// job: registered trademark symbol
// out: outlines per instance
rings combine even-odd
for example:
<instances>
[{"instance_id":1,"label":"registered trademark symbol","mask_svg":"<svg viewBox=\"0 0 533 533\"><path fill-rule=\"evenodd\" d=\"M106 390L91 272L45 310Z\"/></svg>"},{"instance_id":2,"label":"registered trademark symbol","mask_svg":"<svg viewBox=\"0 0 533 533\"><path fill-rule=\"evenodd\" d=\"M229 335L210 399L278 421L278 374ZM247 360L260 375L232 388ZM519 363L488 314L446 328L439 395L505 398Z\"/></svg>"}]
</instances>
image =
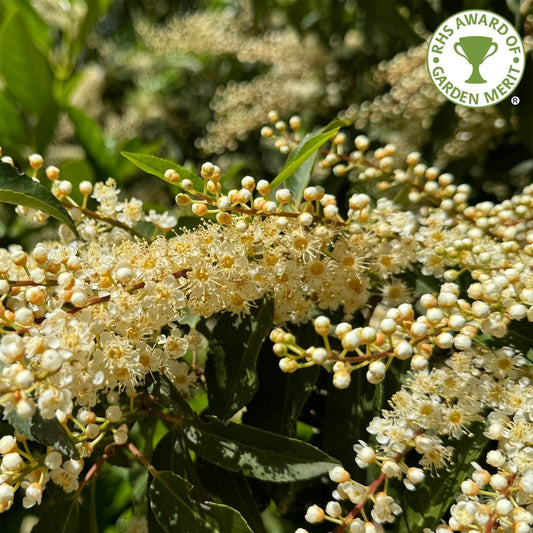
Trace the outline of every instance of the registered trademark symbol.
<instances>
[{"instance_id":1,"label":"registered trademark symbol","mask_svg":"<svg viewBox=\"0 0 533 533\"><path fill-rule=\"evenodd\" d=\"M511 103L516 106L517 105L520 103L520 98L517 96L513 96L511 99Z\"/></svg>"}]
</instances>

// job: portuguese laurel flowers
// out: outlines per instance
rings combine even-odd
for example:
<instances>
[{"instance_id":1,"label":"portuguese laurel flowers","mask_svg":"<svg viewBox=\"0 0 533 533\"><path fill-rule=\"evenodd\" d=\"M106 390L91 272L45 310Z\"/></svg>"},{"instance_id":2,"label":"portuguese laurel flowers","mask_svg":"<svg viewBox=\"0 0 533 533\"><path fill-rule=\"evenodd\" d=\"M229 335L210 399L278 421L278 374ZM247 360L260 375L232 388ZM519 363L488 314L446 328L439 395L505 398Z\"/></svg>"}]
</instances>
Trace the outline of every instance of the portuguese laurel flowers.
<instances>
[{"instance_id":1,"label":"portuguese laurel flowers","mask_svg":"<svg viewBox=\"0 0 533 533\"><path fill-rule=\"evenodd\" d=\"M352 141L337 128L319 162L320 171L375 185L380 196L355 191L344 205L317 183L297 190L250 176L243 177L238 188L225 189L220 167L206 161L198 176L171 167L161 177L181 188L175 203L204 219L195 229L175 231L178 210L165 213L146 212L140 199L120 199L116 181L80 182L81 205L72 200L74 186L37 154L30 156L34 179L51 180L51 191L74 219L79 237L62 225L55 240L43 240L27 251L16 245L0 250L0 404L7 421L28 419L59 422L72 446L72 454L60 446L31 447L20 432L0 437L0 512L9 510L19 490L25 507L39 505L50 480L71 494L84 488L84 463L102 443L125 446L139 410L151 409L149 385L164 375L184 397L205 384L201 354L209 340L208 329L195 326L223 314L247 316L262 298L273 302L275 327L270 333L273 355L279 359L280 372L293 373L309 367L321 367L336 389L350 389L355 375L380 389L391 372L401 373L400 387L367 426L368 438L354 443L355 467L373 472L373 478L355 475L352 465L337 466L328 473L333 486L330 502L310 504L303 518L310 525L329 521L336 532L369 533L396 522L403 511L398 490L416 491L430 477L442 475L455 464L457 443L466 438L487 440L486 450L472 466L466 463L464 478L446 521L435 531L530 531L533 526L533 391L531 363L513 336L515 325L533 322L533 185L503 203L468 204L469 187L454 184L453 176L423 163L416 152L400 160L393 144L371 150L368 138L359 135ZM262 135L284 153L293 148L301 120L294 116L286 125L274 112ZM48 216L34 209L20 206L16 211L33 224L44 224ZM156 230L152 239L139 231L141 221ZM293 325L307 325L311 334L300 337Z\"/></svg>"}]
</instances>

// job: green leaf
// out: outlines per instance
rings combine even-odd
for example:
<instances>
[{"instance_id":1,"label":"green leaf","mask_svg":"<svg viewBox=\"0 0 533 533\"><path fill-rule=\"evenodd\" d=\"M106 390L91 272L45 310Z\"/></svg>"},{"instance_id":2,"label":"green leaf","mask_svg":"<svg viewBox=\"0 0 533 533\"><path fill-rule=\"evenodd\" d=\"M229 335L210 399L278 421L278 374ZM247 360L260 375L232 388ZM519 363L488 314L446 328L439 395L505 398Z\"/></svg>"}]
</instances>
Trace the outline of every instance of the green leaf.
<instances>
[{"instance_id":1,"label":"green leaf","mask_svg":"<svg viewBox=\"0 0 533 533\"><path fill-rule=\"evenodd\" d=\"M48 26L43 20L28 0L2 0L2 8L8 12L18 11L22 16L30 34L33 42L41 51L46 56L50 52L51 46L50 28Z\"/></svg>"},{"instance_id":2,"label":"green leaf","mask_svg":"<svg viewBox=\"0 0 533 533\"><path fill-rule=\"evenodd\" d=\"M96 504L96 487L97 479L93 478L90 482L90 490L88 510L89 514L86 522L89 533L98 533L98 518Z\"/></svg>"},{"instance_id":3,"label":"green leaf","mask_svg":"<svg viewBox=\"0 0 533 533\"><path fill-rule=\"evenodd\" d=\"M353 473L355 467L353 446L359 439L368 440L366 429L372 418L381 411L383 399L382 384L374 385L368 383L363 372L352 372L352 380L347 390L340 390L334 387L329 376L327 387L326 407L321 430L321 448L325 451L338 459Z\"/></svg>"},{"instance_id":4,"label":"green leaf","mask_svg":"<svg viewBox=\"0 0 533 533\"><path fill-rule=\"evenodd\" d=\"M272 300L266 300L261 306L255 316L237 317L224 314L219 319L212 335L212 340L209 344L207 361L205 371L209 401L209 412L226 420L247 404L257 391L258 384L256 368L257 358L262 345L272 326L274 311L274 305Z\"/></svg>"},{"instance_id":5,"label":"green leaf","mask_svg":"<svg viewBox=\"0 0 533 533\"><path fill-rule=\"evenodd\" d=\"M52 93L53 75L47 60L40 50L36 47L26 25L23 15L14 10L5 20L0 31L0 74L4 78L7 90L14 98L20 102L27 111L37 113L43 112L54 102Z\"/></svg>"},{"instance_id":6,"label":"green leaf","mask_svg":"<svg viewBox=\"0 0 533 533\"><path fill-rule=\"evenodd\" d=\"M0 92L0 107L1 111L0 116L0 137L4 145L8 142L15 144L17 143L22 144L24 141L24 125L20 114L16 107L6 95L5 92Z\"/></svg>"},{"instance_id":7,"label":"green leaf","mask_svg":"<svg viewBox=\"0 0 533 533\"><path fill-rule=\"evenodd\" d=\"M204 423L199 420L183 429L190 448L203 458L230 471L241 471L245 474L259 479L278 483L309 479L325 474L330 469L338 465L337 461L320 450L304 442L248 426L231 422L224 424L213 417L209 417L208 422Z\"/></svg>"},{"instance_id":8,"label":"green leaf","mask_svg":"<svg viewBox=\"0 0 533 533\"><path fill-rule=\"evenodd\" d=\"M183 167L172 161L164 159L151 155L139 153L123 152L121 154L139 168L144 171L156 176L170 184L180 187L180 182L176 183L172 183L164 177L166 170L172 169L180 174L181 180L186 179L191 180L194 185L195 190L202 191L204 184L203 179L184 167Z\"/></svg>"},{"instance_id":9,"label":"green leaf","mask_svg":"<svg viewBox=\"0 0 533 533\"><path fill-rule=\"evenodd\" d=\"M96 488L94 502L96 510L98 521L100 525L105 524L114 523L114 519L131 505L133 496L133 470L129 464L129 468L117 468L110 465L106 462L100 471L96 480ZM93 479L90 483L94 483Z\"/></svg>"},{"instance_id":10,"label":"green leaf","mask_svg":"<svg viewBox=\"0 0 533 533\"><path fill-rule=\"evenodd\" d=\"M243 422L252 426L291 437L295 437L297 432L297 423L303 406L315 386L319 373L319 367L315 366L299 370L291 374L282 373L279 368L279 359L272 354L272 342L268 341L263 344L259 358L257 368L259 383L259 388L252 400L248 403L247 408L243 415ZM306 338L310 345L318 341L315 330L310 323L299 327L294 333L297 338ZM275 390L275 394L271 393Z\"/></svg>"},{"instance_id":11,"label":"green leaf","mask_svg":"<svg viewBox=\"0 0 533 533\"><path fill-rule=\"evenodd\" d=\"M151 143L148 143L139 137L125 140L120 144L119 149L120 151L124 151L140 153L151 155L160 151L162 145L162 141L157 140ZM123 183L132 178L134 178L137 173L137 168L131 165L130 161L123 157L117 157L114 167L114 173L113 175L119 184Z\"/></svg>"},{"instance_id":12,"label":"green leaf","mask_svg":"<svg viewBox=\"0 0 533 533\"><path fill-rule=\"evenodd\" d=\"M211 502L207 503L210 509L207 514L212 518L208 521L214 525L214 531L218 531L221 533L254 533L239 512L231 507L221 504ZM209 531L213 530L211 527Z\"/></svg>"},{"instance_id":13,"label":"green leaf","mask_svg":"<svg viewBox=\"0 0 533 533\"><path fill-rule=\"evenodd\" d=\"M13 409L6 416L9 422L17 432L25 436L29 439L44 445L52 447L63 454L71 457L78 458L79 454L64 428L56 418L50 419L43 419L38 410L32 418L20 418Z\"/></svg>"},{"instance_id":14,"label":"green leaf","mask_svg":"<svg viewBox=\"0 0 533 533\"><path fill-rule=\"evenodd\" d=\"M0 162L0 202L26 206L42 211L55 218L66 225L78 236L78 233L74 223L67 211L62 205L57 198L42 185L34 181L25 174L19 174L16 169L6 163Z\"/></svg>"},{"instance_id":15,"label":"green leaf","mask_svg":"<svg viewBox=\"0 0 533 533\"><path fill-rule=\"evenodd\" d=\"M292 153L284 168L274 179L270 185L272 189L283 183L291 177L304 163L309 158L326 142L337 134L340 128L346 125L344 121L334 120L321 131L311 135ZM294 177L291 183L295 190L293 193L299 194L299 188L303 192L304 185L306 178L308 181L307 172L303 172L300 176Z\"/></svg>"},{"instance_id":16,"label":"green leaf","mask_svg":"<svg viewBox=\"0 0 533 533\"><path fill-rule=\"evenodd\" d=\"M252 492L247 479L241 472L229 472L214 464L196 457L195 465L199 475L203 487L223 503L238 510L243 516L255 533L267 533L265 526L262 520L256 494Z\"/></svg>"},{"instance_id":17,"label":"green leaf","mask_svg":"<svg viewBox=\"0 0 533 533\"><path fill-rule=\"evenodd\" d=\"M76 497L71 497L49 507L44 511L36 525L32 528L31 533L71 533L77 529L79 517L79 504Z\"/></svg>"},{"instance_id":18,"label":"green leaf","mask_svg":"<svg viewBox=\"0 0 533 533\"><path fill-rule=\"evenodd\" d=\"M110 140L106 139L98 124L80 109L70 106L68 110L69 117L74 125L76 138L85 150L90 161L94 165L101 171L107 174L113 174L114 163L116 156L112 148Z\"/></svg>"},{"instance_id":19,"label":"green leaf","mask_svg":"<svg viewBox=\"0 0 533 533\"><path fill-rule=\"evenodd\" d=\"M152 455L151 462L155 469L160 470L167 470L181 475L185 475L185 462L184 451L181 449L177 440L178 434L176 430L169 430L165 436L163 436L156 446Z\"/></svg>"},{"instance_id":20,"label":"green leaf","mask_svg":"<svg viewBox=\"0 0 533 533\"><path fill-rule=\"evenodd\" d=\"M85 159L72 159L61 162L61 179L70 181L73 185L73 189L71 196L77 201L82 202L83 197L79 191L79 184L85 180L95 183L95 175L94 170L90 163Z\"/></svg>"},{"instance_id":21,"label":"green leaf","mask_svg":"<svg viewBox=\"0 0 533 533\"><path fill-rule=\"evenodd\" d=\"M532 351L533 324L526 319L517 322L513 321L508 324L507 335L505 338L505 344L509 344L516 349L529 358L528 354Z\"/></svg>"},{"instance_id":22,"label":"green leaf","mask_svg":"<svg viewBox=\"0 0 533 533\"><path fill-rule=\"evenodd\" d=\"M33 144L37 153L44 153L46 150L53 137L59 114L59 107L55 102L51 102L47 108L39 114L38 120L33 132L34 138Z\"/></svg>"},{"instance_id":23,"label":"green leaf","mask_svg":"<svg viewBox=\"0 0 533 533\"><path fill-rule=\"evenodd\" d=\"M170 408L172 416L182 416L186 419L190 420L194 419L195 414L185 399L174 386L170 380L165 375L160 374L157 381L156 387L154 391L155 397L166 407Z\"/></svg>"},{"instance_id":24,"label":"green leaf","mask_svg":"<svg viewBox=\"0 0 533 533\"><path fill-rule=\"evenodd\" d=\"M411 493L403 491L402 514L396 529L397 533L413 533L423 531L424 527L433 530L437 527L441 519L455 500L457 495L460 491L460 486L472 470L470 466L471 462L477 461L483 454L489 442L483 435L484 424L478 423L470 428L473 434L453 443L456 453L453 464L445 471L440 472L440 477L426 477L425 481L417 487L416 491Z\"/></svg>"},{"instance_id":25,"label":"green leaf","mask_svg":"<svg viewBox=\"0 0 533 533\"><path fill-rule=\"evenodd\" d=\"M288 178L284 184L284 187L290 190L292 198L296 205L299 205L302 199L304 190L309 184L313 168L318 155L318 151L314 151L309 158L305 160L299 168Z\"/></svg>"},{"instance_id":26,"label":"green leaf","mask_svg":"<svg viewBox=\"0 0 533 533\"><path fill-rule=\"evenodd\" d=\"M181 531L189 533L202 533L206 532L223 533L253 533L239 512L227 506L210 502L204 502L198 503L191 499L190 494L192 487L185 479L169 471L160 471L153 480L149 490L150 506L160 525L168 532L174 532Z\"/></svg>"},{"instance_id":27,"label":"green leaf","mask_svg":"<svg viewBox=\"0 0 533 533\"><path fill-rule=\"evenodd\" d=\"M244 423L269 431L291 437L296 437L298 419L303 406L314 387L320 370L317 366L299 370L291 374L280 374L278 362L269 349L268 357L272 367L266 368L268 364L261 365L259 377L259 389L252 401L248 404L247 409L243 416ZM276 390L276 394L271 394L272 390Z\"/></svg>"}]
</instances>

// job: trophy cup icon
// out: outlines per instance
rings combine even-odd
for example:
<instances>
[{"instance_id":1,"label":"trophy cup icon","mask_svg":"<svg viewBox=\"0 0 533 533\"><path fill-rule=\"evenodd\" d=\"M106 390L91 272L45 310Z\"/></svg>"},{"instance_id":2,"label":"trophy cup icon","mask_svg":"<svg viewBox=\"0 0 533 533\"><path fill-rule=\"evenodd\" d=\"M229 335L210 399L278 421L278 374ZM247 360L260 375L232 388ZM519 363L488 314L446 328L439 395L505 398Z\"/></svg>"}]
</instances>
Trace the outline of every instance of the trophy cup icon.
<instances>
[{"instance_id":1,"label":"trophy cup icon","mask_svg":"<svg viewBox=\"0 0 533 533\"><path fill-rule=\"evenodd\" d=\"M464 58L469 62L473 69L471 76L464 82L474 84L485 83L486 81L481 75L479 69L480 65L489 57L495 54L498 49L497 43L493 41L491 37L483 36L469 36L461 37L454 45L454 49L457 54Z\"/></svg>"}]
</instances>

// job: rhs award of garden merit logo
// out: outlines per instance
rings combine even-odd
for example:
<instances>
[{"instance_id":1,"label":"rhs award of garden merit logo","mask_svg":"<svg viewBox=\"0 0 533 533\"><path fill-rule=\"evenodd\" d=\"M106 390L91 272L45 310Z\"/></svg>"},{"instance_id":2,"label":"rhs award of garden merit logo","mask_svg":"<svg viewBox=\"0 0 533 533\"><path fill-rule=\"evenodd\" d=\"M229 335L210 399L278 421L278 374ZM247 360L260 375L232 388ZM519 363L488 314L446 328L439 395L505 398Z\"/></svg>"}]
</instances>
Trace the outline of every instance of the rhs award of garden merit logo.
<instances>
[{"instance_id":1,"label":"rhs award of garden merit logo","mask_svg":"<svg viewBox=\"0 0 533 533\"><path fill-rule=\"evenodd\" d=\"M495 104L510 96L519 84L525 68L525 52L520 36L509 21L497 14L483 10L468 10L457 13L442 23L435 32L429 42L427 59L429 72L433 82L442 94L452 102L469 107L483 107Z\"/></svg>"}]
</instances>

